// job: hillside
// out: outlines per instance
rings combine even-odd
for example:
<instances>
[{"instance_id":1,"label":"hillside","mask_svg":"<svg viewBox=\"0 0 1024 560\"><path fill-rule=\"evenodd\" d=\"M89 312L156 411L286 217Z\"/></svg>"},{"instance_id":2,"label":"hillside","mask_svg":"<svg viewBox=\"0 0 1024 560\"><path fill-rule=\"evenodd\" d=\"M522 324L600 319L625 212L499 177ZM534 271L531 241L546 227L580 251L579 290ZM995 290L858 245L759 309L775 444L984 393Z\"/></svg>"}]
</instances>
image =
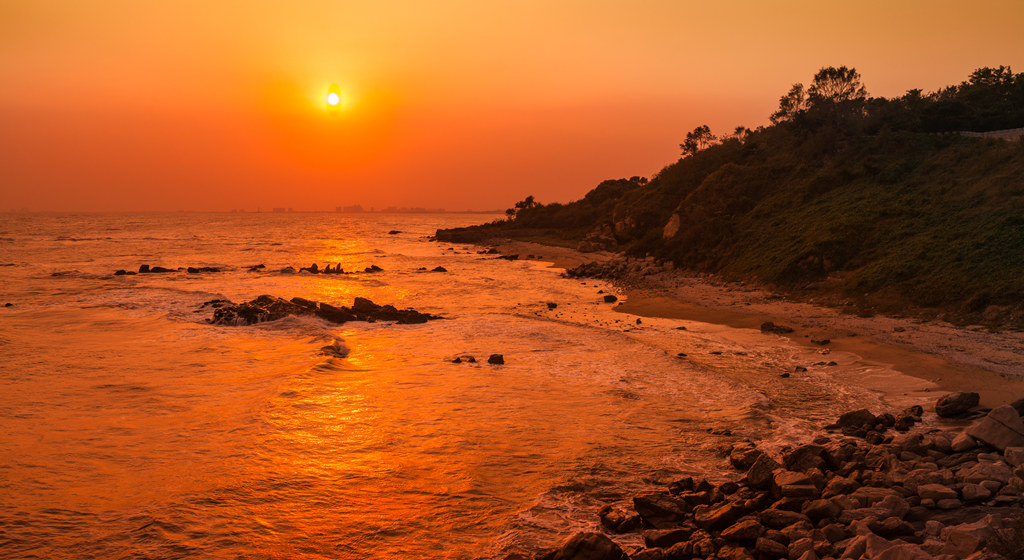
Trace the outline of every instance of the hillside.
<instances>
[{"instance_id":1,"label":"hillside","mask_svg":"<svg viewBox=\"0 0 1024 560\"><path fill-rule=\"evenodd\" d=\"M714 273L726 280L754 281L792 295L849 305L864 313L910 314L994 326L1024 327L1024 141L962 134L1024 127L1024 75L1002 68L977 70L964 83L925 95L916 89L897 99L869 98L855 70L822 68L808 89L797 83L782 99L770 126L715 138L705 126L692 131L681 146L684 156L652 177L604 181L578 201L566 204L537 204L531 196L509 211L509 220L458 230L439 230L438 239L466 242L491 237L515 237L576 246L582 250L609 249L635 256L651 256L689 271Z\"/></svg>"}]
</instances>

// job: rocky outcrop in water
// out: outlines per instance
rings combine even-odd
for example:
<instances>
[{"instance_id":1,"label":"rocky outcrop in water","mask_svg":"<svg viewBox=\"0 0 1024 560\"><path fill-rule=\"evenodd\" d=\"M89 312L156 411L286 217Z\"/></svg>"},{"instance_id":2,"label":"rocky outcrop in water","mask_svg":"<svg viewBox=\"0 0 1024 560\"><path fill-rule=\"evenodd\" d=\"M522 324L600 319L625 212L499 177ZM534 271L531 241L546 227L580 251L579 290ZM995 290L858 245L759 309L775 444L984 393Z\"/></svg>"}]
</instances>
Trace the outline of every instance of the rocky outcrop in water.
<instances>
[{"instance_id":1,"label":"rocky outcrop in water","mask_svg":"<svg viewBox=\"0 0 1024 560\"><path fill-rule=\"evenodd\" d=\"M907 429L923 415L922 407L912 407L899 415L858 410L846 413L812 441L787 449L776 459L750 441L735 444L728 457L732 466L745 474L742 478L717 484L689 477L674 481L665 488L633 497L632 508L612 504L599 511L600 525L607 534L639 532L646 546L629 552L631 560L683 560L712 558L737 560L869 558L882 560L940 558L948 560L1018 558L1024 547L1024 423L1013 405L994 409L965 430L925 429L893 435L889 429ZM553 549L534 555L537 560L564 558L607 558L617 553L600 534L582 533ZM582 549L594 551L593 555L579 555Z\"/></svg>"},{"instance_id":2,"label":"rocky outcrop in water","mask_svg":"<svg viewBox=\"0 0 1024 560\"><path fill-rule=\"evenodd\" d=\"M391 321L401 324L410 324L423 323L441 317L408 309L400 310L391 305L379 305L366 298L357 297L351 307L337 306L296 297L289 300L268 295L262 295L252 300L238 304L224 300L215 300L205 303L203 307L214 307L214 315L207 321L213 324L228 325L245 325L276 320L289 316L315 316L334 323L344 323L350 321Z\"/></svg>"}]
</instances>

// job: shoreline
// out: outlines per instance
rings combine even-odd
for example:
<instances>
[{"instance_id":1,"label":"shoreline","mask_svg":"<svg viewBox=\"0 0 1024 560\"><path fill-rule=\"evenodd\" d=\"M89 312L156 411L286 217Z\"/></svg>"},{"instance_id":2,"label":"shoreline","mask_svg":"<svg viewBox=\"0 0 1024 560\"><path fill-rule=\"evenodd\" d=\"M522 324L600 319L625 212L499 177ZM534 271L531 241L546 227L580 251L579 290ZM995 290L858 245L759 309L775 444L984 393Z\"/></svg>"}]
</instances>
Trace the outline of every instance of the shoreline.
<instances>
[{"instance_id":1,"label":"shoreline","mask_svg":"<svg viewBox=\"0 0 1024 560\"><path fill-rule=\"evenodd\" d=\"M935 393L968 391L980 393L982 405L992 408L1009 403L1024 395L1024 332L989 332L981 327L960 328L944 322L882 316L861 317L812 303L788 301L759 288L743 285L721 283L707 277L650 267L635 274L608 278L626 297L614 310L639 316L688 320L740 328L758 329L763 322L770 321L792 327L795 331L784 336L796 345L817 350L823 346L812 343L811 339L828 338L831 351L854 354L867 364L886 366L897 372L933 383L937 388ZM607 252L583 253L570 248L506 239L492 239L478 244L493 246L500 252L552 263L552 267L568 269L590 262L611 263L622 259L621 255ZM893 387L887 392L887 400L899 400L901 388Z\"/></svg>"}]
</instances>

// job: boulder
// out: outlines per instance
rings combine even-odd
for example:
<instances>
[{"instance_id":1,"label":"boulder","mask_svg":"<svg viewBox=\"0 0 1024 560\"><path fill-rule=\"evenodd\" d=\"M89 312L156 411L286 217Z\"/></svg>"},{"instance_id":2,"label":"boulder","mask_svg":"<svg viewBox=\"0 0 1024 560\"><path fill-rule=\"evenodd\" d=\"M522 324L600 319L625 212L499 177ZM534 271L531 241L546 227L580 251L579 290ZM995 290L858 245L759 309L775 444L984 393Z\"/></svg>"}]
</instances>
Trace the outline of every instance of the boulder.
<instances>
[{"instance_id":1,"label":"boulder","mask_svg":"<svg viewBox=\"0 0 1024 560\"><path fill-rule=\"evenodd\" d=\"M495 365L503 365L505 362L502 354L493 354L488 357L488 363Z\"/></svg>"},{"instance_id":2,"label":"boulder","mask_svg":"<svg viewBox=\"0 0 1024 560\"><path fill-rule=\"evenodd\" d=\"M795 330L789 326L772 323L774 322L767 321L761 324L760 327L761 332L765 333L780 334L784 334L791 333Z\"/></svg>"},{"instance_id":3,"label":"boulder","mask_svg":"<svg viewBox=\"0 0 1024 560\"><path fill-rule=\"evenodd\" d=\"M931 499L937 501L944 499L957 499L959 496L956 490L952 489L940 484L926 484L918 486L917 491L918 495L923 499Z\"/></svg>"},{"instance_id":4,"label":"boulder","mask_svg":"<svg viewBox=\"0 0 1024 560\"><path fill-rule=\"evenodd\" d=\"M762 525L774 529L781 529L801 521L810 521L806 515L796 512L771 508L761 512L759 516Z\"/></svg>"},{"instance_id":5,"label":"boulder","mask_svg":"<svg viewBox=\"0 0 1024 560\"><path fill-rule=\"evenodd\" d=\"M745 479L747 484L753 488L765 490L769 488L773 479L773 472L781 466L767 454L762 453L756 459L747 472Z\"/></svg>"},{"instance_id":6,"label":"boulder","mask_svg":"<svg viewBox=\"0 0 1024 560\"><path fill-rule=\"evenodd\" d=\"M603 301L606 303L612 303L616 302L618 298L613 295L607 294L603 296Z\"/></svg>"},{"instance_id":7,"label":"boulder","mask_svg":"<svg viewBox=\"0 0 1024 560\"><path fill-rule=\"evenodd\" d=\"M588 532L586 533L579 533L569 538L554 554L553 560L629 560L621 548L609 538L601 533Z\"/></svg>"},{"instance_id":8,"label":"boulder","mask_svg":"<svg viewBox=\"0 0 1024 560\"><path fill-rule=\"evenodd\" d=\"M756 518L748 517L740 520L722 531L721 536L727 540L740 541L755 541L765 531L764 527L760 524Z\"/></svg>"},{"instance_id":9,"label":"boulder","mask_svg":"<svg viewBox=\"0 0 1024 560\"><path fill-rule=\"evenodd\" d=\"M729 459L734 468L741 470L748 470L764 452L757 448L754 444L747 442L741 442L733 446L730 452Z\"/></svg>"},{"instance_id":10,"label":"boulder","mask_svg":"<svg viewBox=\"0 0 1024 560\"><path fill-rule=\"evenodd\" d=\"M842 414L835 424L842 429L848 427L853 428L859 428L869 426L874 426L877 422L876 416L866 409L860 409Z\"/></svg>"},{"instance_id":11,"label":"boulder","mask_svg":"<svg viewBox=\"0 0 1024 560\"><path fill-rule=\"evenodd\" d=\"M720 530L729 526L736 522L744 513L744 509L737 504L732 502L725 502L717 505L707 506L697 506L693 511L695 523L701 528L710 531Z\"/></svg>"},{"instance_id":12,"label":"boulder","mask_svg":"<svg viewBox=\"0 0 1024 560\"><path fill-rule=\"evenodd\" d=\"M964 414L979 404L980 400L979 394L975 392L958 392L947 394L939 398L935 404L935 412L940 417L946 418L959 416Z\"/></svg>"},{"instance_id":13,"label":"boulder","mask_svg":"<svg viewBox=\"0 0 1024 560\"><path fill-rule=\"evenodd\" d=\"M996 481L1003 485L1008 483L1012 475L1012 470L1008 464L1002 461L995 462L981 462L964 468L960 471L959 476L965 483L981 483L985 481Z\"/></svg>"},{"instance_id":14,"label":"boulder","mask_svg":"<svg viewBox=\"0 0 1024 560\"><path fill-rule=\"evenodd\" d=\"M762 537L757 539L754 547L756 551L770 558L784 558L788 556L788 549L787 545L778 542L767 538Z\"/></svg>"},{"instance_id":15,"label":"boulder","mask_svg":"<svg viewBox=\"0 0 1024 560\"><path fill-rule=\"evenodd\" d=\"M1024 447L1024 423L1015 409L1008 404L991 410L988 415L968 427L966 433L974 439L985 443L1002 451L1008 447Z\"/></svg>"},{"instance_id":16,"label":"boulder","mask_svg":"<svg viewBox=\"0 0 1024 560\"><path fill-rule=\"evenodd\" d=\"M814 444L806 444L797 447L783 456L783 463L786 468L792 471L806 471L811 468L816 468L824 470L826 466L825 461L822 456L825 451L822 446Z\"/></svg>"},{"instance_id":17,"label":"boulder","mask_svg":"<svg viewBox=\"0 0 1024 560\"><path fill-rule=\"evenodd\" d=\"M668 548L677 543L683 542L689 539L692 534L692 529L684 527L670 529L652 529L643 531L642 534L646 547Z\"/></svg>"},{"instance_id":18,"label":"boulder","mask_svg":"<svg viewBox=\"0 0 1024 560\"><path fill-rule=\"evenodd\" d=\"M690 507L666 493L648 493L635 496L633 500L635 510L646 523L657 529L665 529L676 528L683 520Z\"/></svg>"},{"instance_id":19,"label":"boulder","mask_svg":"<svg viewBox=\"0 0 1024 560\"><path fill-rule=\"evenodd\" d=\"M973 438L965 432L962 432L955 437L954 437L951 443L951 447L952 451L957 453L969 450L973 448L977 445Z\"/></svg>"},{"instance_id":20,"label":"boulder","mask_svg":"<svg viewBox=\"0 0 1024 560\"><path fill-rule=\"evenodd\" d=\"M441 273L448 272L448 270L442 266L438 266L430 270L430 272L439 272Z\"/></svg>"}]
</instances>

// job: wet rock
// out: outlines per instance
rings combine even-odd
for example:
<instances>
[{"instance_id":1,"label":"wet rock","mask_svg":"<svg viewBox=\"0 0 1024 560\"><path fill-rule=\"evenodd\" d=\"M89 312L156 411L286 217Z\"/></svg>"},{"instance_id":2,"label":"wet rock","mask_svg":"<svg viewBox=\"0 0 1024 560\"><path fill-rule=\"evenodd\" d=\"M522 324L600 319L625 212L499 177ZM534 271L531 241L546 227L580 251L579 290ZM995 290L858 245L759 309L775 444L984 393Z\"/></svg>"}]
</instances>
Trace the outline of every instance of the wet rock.
<instances>
[{"instance_id":1,"label":"wet rock","mask_svg":"<svg viewBox=\"0 0 1024 560\"><path fill-rule=\"evenodd\" d=\"M694 520L697 526L708 531L720 530L734 523L745 513L743 508L732 502L726 502L721 504L709 506L699 506L693 509Z\"/></svg>"},{"instance_id":2,"label":"wet rock","mask_svg":"<svg viewBox=\"0 0 1024 560\"><path fill-rule=\"evenodd\" d=\"M782 529L792 525L801 521L810 521L807 516L797 512L770 508L760 513L759 518L762 524L766 527L774 529Z\"/></svg>"},{"instance_id":3,"label":"wet rock","mask_svg":"<svg viewBox=\"0 0 1024 560\"><path fill-rule=\"evenodd\" d=\"M375 264L365 268L363 272L368 273L372 273L381 272L385 269L383 269Z\"/></svg>"},{"instance_id":4,"label":"wet rock","mask_svg":"<svg viewBox=\"0 0 1024 560\"><path fill-rule=\"evenodd\" d=\"M189 267L185 270L190 274L209 273L213 273L220 272L220 268L206 266L208 267Z\"/></svg>"},{"instance_id":5,"label":"wet rock","mask_svg":"<svg viewBox=\"0 0 1024 560\"><path fill-rule=\"evenodd\" d=\"M547 308L550 310L554 309L558 307L558 304L553 302L547 302Z\"/></svg>"},{"instance_id":6,"label":"wet rock","mask_svg":"<svg viewBox=\"0 0 1024 560\"><path fill-rule=\"evenodd\" d=\"M716 556L721 560L755 560L754 556L742 546L730 545L727 544L719 549Z\"/></svg>"},{"instance_id":7,"label":"wet rock","mask_svg":"<svg viewBox=\"0 0 1024 560\"><path fill-rule=\"evenodd\" d=\"M134 275L138 273L134 272L128 271L124 269L120 269L116 271L115 271L114 275L116 276L129 275Z\"/></svg>"},{"instance_id":8,"label":"wet rock","mask_svg":"<svg viewBox=\"0 0 1024 560\"><path fill-rule=\"evenodd\" d=\"M502 354L493 354L489 356L488 361L489 364L498 365L503 365L505 362Z\"/></svg>"},{"instance_id":9,"label":"wet rock","mask_svg":"<svg viewBox=\"0 0 1024 560\"><path fill-rule=\"evenodd\" d=\"M603 296L603 301L606 303L613 303L617 301L618 299L616 296L608 294L607 294Z\"/></svg>"},{"instance_id":10,"label":"wet rock","mask_svg":"<svg viewBox=\"0 0 1024 560\"><path fill-rule=\"evenodd\" d=\"M766 530L755 517L747 517L740 520L723 530L721 534L722 538L735 541L754 541Z\"/></svg>"},{"instance_id":11,"label":"wet rock","mask_svg":"<svg viewBox=\"0 0 1024 560\"><path fill-rule=\"evenodd\" d=\"M792 471L805 471L812 468L822 469L826 468L826 463L822 456L825 451L822 446L814 444L806 444L797 447L783 456L783 463L786 468Z\"/></svg>"},{"instance_id":12,"label":"wet rock","mask_svg":"<svg viewBox=\"0 0 1024 560\"><path fill-rule=\"evenodd\" d=\"M788 545L766 538L761 537L756 540L754 547L756 551L769 558L784 558L788 557Z\"/></svg>"},{"instance_id":13,"label":"wet rock","mask_svg":"<svg viewBox=\"0 0 1024 560\"><path fill-rule=\"evenodd\" d=\"M400 230L390 230L386 233L388 233L388 235L396 235L402 233Z\"/></svg>"},{"instance_id":14,"label":"wet rock","mask_svg":"<svg viewBox=\"0 0 1024 560\"><path fill-rule=\"evenodd\" d=\"M957 499L959 496L956 490L947 487L940 484L925 484L917 487L917 494L923 499L931 499L937 501L944 499Z\"/></svg>"},{"instance_id":15,"label":"wet rock","mask_svg":"<svg viewBox=\"0 0 1024 560\"><path fill-rule=\"evenodd\" d=\"M655 528L662 529L676 528L685 518L686 514L689 510L689 506L665 493L648 493L635 496L633 500L635 510L646 523Z\"/></svg>"},{"instance_id":16,"label":"wet rock","mask_svg":"<svg viewBox=\"0 0 1024 560\"><path fill-rule=\"evenodd\" d=\"M961 432L952 440L951 447L952 451L957 452L963 452L972 449L977 445L974 439L970 435L965 432Z\"/></svg>"},{"instance_id":17,"label":"wet rock","mask_svg":"<svg viewBox=\"0 0 1024 560\"><path fill-rule=\"evenodd\" d=\"M216 308L209 323L225 325L244 325L277 320L291 315L298 316L313 315L335 323L342 323L350 321L392 321L402 324L422 323L439 317L410 309L399 310L390 305L380 306L365 298L355 298L352 308L338 307L301 298L294 298L290 301L268 295L262 295L252 300L238 304L229 302Z\"/></svg>"},{"instance_id":18,"label":"wet rock","mask_svg":"<svg viewBox=\"0 0 1024 560\"><path fill-rule=\"evenodd\" d=\"M642 535L646 546L651 547L668 548L675 544L688 540L692 534L692 529L684 527L670 529L652 529L643 531Z\"/></svg>"},{"instance_id":19,"label":"wet rock","mask_svg":"<svg viewBox=\"0 0 1024 560\"><path fill-rule=\"evenodd\" d=\"M794 332L793 328L785 325L778 324L768 321L761 324L760 327L761 332L765 333L780 334L785 334Z\"/></svg>"},{"instance_id":20,"label":"wet rock","mask_svg":"<svg viewBox=\"0 0 1024 560\"><path fill-rule=\"evenodd\" d=\"M967 428L966 433L976 440L981 441L1000 450L1010 447L1024 447L1024 425L1020 416L1012 406L1006 405L992 410L984 417Z\"/></svg>"},{"instance_id":21,"label":"wet rock","mask_svg":"<svg viewBox=\"0 0 1024 560\"><path fill-rule=\"evenodd\" d=\"M935 404L935 412L940 417L946 418L959 416L964 414L979 404L980 400L979 394L975 392L958 392L945 395L939 398Z\"/></svg>"},{"instance_id":22,"label":"wet rock","mask_svg":"<svg viewBox=\"0 0 1024 560\"><path fill-rule=\"evenodd\" d=\"M588 533L579 533L569 538L557 551L551 560L629 560L621 548L609 538L601 533L590 532Z\"/></svg>"},{"instance_id":23,"label":"wet rock","mask_svg":"<svg viewBox=\"0 0 1024 560\"><path fill-rule=\"evenodd\" d=\"M878 423L876 416L866 409L860 409L842 414L837 421L835 425L841 428L862 428L868 426L873 426Z\"/></svg>"},{"instance_id":24,"label":"wet rock","mask_svg":"<svg viewBox=\"0 0 1024 560\"><path fill-rule=\"evenodd\" d=\"M776 461L766 454L762 452L756 459L744 477L744 481L752 488L766 490L771 486L774 476L774 471L781 467Z\"/></svg>"},{"instance_id":25,"label":"wet rock","mask_svg":"<svg viewBox=\"0 0 1024 560\"><path fill-rule=\"evenodd\" d=\"M442 266L438 266L430 270L430 272L439 272L441 273L448 272L448 270Z\"/></svg>"},{"instance_id":26,"label":"wet rock","mask_svg":"<svg viewBox=\"0 0 1024 560\"><path fill-rule=\"evenodd\" d=\"M754 463L764 452L756 447L753 443L747 442L740 442L733 446L730 452L729 459L734 468L741 470L748 470Z\"/></svg>"},{"instance_id":27,"label":"wet rock","mask_svg":"<svg viewBox=\"0 0 1024 560\"><path fill-rule=\"evenodd\" d=\"M266 269L265 265L261 263L261 264L252 265L245 267L248 271L253 272Z\"/></svg>"}]
</instances>

